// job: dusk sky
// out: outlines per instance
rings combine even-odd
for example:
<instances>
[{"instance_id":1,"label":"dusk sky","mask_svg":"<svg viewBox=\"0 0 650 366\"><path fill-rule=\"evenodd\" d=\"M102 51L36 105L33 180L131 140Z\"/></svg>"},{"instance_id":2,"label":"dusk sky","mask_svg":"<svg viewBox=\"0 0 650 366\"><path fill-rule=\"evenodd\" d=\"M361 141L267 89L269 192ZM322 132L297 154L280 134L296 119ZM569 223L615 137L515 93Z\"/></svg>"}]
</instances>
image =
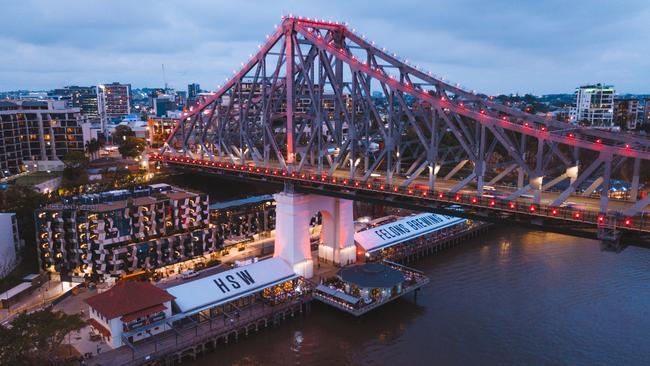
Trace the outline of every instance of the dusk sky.
<instances>
[{"instance_id":1,"label":"dusk sky","mask_svg":"<svg viewBox=\"0 0 650 366\"><path fill-rule=\"evenodd\" d=\"M167 83L172 87L185 90L188 83L197 82L205 89L215 89L274 29L282 14L292 14L347 22L376 43L447 79L484 93L570 93L580 84L599 82L614 85L618 93L650 93L650 2L646 0L602 1L598 0L572 1L464 1L458 0L400 1L171 1L149 0L87 1L22 0L3 2L3 24L0 30L0 48L4 50L0 70L0 90L31 89L47 89L68 85L91 85L116 81L130 83L135 87L164 85L161 64L165 63Z\"/></svg>"}]
</instances>

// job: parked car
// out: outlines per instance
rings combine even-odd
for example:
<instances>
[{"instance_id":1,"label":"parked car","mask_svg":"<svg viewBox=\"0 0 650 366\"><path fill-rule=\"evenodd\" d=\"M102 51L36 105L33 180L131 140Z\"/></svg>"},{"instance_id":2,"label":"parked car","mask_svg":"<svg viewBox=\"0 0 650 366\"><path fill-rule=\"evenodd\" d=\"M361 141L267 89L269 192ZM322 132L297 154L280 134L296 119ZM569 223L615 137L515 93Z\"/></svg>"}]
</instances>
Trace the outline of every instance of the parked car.
<instances>
[{"instance_id":1,"label":"parked car","mask_svg":"<svg viewBox=\"0 0 650 366\"><path fill-rule=\"evenodd\" d=\"M191 270L187 270L181 273L181 278L183 279L187 279L192 278L198 276L199 273L195 271L190 269Z\"/></svg>"}]
</instances>

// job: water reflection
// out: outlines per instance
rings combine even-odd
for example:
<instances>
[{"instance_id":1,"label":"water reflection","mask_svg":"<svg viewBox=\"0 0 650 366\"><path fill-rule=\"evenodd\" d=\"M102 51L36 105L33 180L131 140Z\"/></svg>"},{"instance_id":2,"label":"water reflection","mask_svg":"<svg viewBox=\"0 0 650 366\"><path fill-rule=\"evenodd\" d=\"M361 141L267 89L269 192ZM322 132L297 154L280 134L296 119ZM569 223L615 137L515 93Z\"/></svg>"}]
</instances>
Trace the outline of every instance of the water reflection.
<instances>
[{"instance_id":1,"label":"water reflection","mask_svg":"<svg viewBox=\"0 0 650 366\"><path fill-rule=\"evenodd\" d=\"M431 277L431 283L421 290L416 304L412 296L389 304L358 319L320 304L314 304L311 314L288 321L280 326L255 334L191 364L195 366L220 365L380 365L553 364L590 365L650 365L650 270L650 250L631 247L618 254L601 251L597 241L547 233L502 227L465 245L426 259L414 265Z\"/></svg>"}]
</instances>

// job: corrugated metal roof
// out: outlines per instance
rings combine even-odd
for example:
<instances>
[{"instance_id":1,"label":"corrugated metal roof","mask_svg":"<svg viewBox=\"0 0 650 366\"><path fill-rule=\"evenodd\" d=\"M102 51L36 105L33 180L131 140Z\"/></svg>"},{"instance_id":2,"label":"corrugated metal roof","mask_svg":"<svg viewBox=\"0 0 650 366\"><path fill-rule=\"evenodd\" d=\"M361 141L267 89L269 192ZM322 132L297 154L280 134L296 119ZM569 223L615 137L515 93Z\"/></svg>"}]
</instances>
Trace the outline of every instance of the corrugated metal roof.
<instances>
[{"instance_id":1,"label":"corrugated metal roof","mask_svg":"<svg viewBox=\"0 0 650 366\"><path fill-rule=\"evenodd\" d=\"M209 208L213 210L225 209L231 207L233 207L250 204L273 200L273 195L260 195L258 196L254 196L241 199L234 200L222 202L217 202L210 205Z\"/></svg>"}]
</instances>

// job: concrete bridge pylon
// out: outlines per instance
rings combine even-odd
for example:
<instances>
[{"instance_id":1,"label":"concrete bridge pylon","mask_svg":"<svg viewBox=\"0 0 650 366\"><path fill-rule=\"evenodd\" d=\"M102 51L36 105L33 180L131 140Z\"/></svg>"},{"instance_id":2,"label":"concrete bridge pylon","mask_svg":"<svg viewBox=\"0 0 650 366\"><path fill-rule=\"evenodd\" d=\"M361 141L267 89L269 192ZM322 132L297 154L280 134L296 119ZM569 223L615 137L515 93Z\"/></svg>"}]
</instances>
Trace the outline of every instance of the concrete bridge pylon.
<instances>
[{"instance_id":1,"label":"concrete bridge pylon","mask_svg":"<svg viewBox=\"0 0 650 366\"><path fill-rule=\"evenodd\" d=\"M354 242L353 201L310 194L303 194L284 191L274 195L276 203L276 220L274 257L281 257L291 265L296 273L306 278L313 277L314 258L312 256L309 231L311 218L320 212L322 216L322 228L320 236L318 255L319 259L339 265L350 264L356 262L356 250Z\"/></svg>"}]
</instances>

